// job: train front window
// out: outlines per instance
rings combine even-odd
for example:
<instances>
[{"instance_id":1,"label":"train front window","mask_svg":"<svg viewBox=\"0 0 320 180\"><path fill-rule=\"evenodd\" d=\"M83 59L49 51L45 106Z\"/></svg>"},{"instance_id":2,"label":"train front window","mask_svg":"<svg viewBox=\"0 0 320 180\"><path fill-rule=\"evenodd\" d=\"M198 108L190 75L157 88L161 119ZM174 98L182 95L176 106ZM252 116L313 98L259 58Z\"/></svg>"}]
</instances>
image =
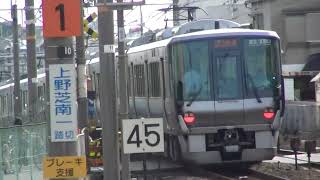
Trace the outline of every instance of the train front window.
<instances>
[{"instance_id":1,"label":"train front window","mask_svg":"<svg viewBox=\"0 0 320 180\"><path fill-rule=\"evenodd\" d=\"M253 91L257 90L260 96L273 96L274 89L279 81L278 68L280 60L279 59L279 46L277 40L258 38L260 39L244 39L244 57L246 72L246 81L247 93L249 97L253 97L255 92Z\"/></svg>"},{"instance_id":2,"label":"train front window","mask_svg":"<svg viewBox=\"0 0 320 180\"><path fill-rule=\"evenodd\" d=\"M173 70L177 86L181 86L183 96L181 100L187 101L200 100L209 100L210 98L209 71L209 64L208 41L196 41L194 42L189 42L181 43L173 45L173 49L172 53L173 53L172 59L173 63ZM178 94L182 92L176 92ZM180 94L176 96L181 96Z\"/></svg>"}]
</instances>

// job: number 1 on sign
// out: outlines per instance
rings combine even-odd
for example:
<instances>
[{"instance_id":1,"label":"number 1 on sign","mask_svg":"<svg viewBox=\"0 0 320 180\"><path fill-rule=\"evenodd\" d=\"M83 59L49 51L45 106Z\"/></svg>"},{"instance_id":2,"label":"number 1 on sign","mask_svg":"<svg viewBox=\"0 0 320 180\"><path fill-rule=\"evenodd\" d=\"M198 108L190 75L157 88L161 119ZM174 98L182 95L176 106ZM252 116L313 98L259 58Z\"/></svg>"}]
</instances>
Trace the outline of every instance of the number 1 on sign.
<instances>
[{"instance_id":1,"label":"number 1 on sign","mask_svg":"<svg viewBox=\"0 0 320 180\"><path fill-rule=\"evenodd\" d=\"M58 4L60 5L56 6L55 10L60 12L60 29L61 31L65 31L65 21L64 8L64 4Z\"/></svg>"}]
</instances>

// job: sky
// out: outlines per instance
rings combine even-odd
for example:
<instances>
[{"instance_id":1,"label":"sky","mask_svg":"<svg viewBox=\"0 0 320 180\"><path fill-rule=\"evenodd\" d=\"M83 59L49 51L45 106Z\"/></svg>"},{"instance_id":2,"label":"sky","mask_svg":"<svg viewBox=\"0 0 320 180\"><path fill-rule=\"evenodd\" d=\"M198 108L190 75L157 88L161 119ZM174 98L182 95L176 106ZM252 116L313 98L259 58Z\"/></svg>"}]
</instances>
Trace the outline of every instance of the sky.
<instances>
[{"instance_id":1,"label":"sky","mask_svg":"<svg viewBox=\"0 0 320 180\"><path fill-rule=\"evenodd\" d=\"M172 12L167 14L167 15L162 12L156 10L162 8L169 7L173 0L146 0L146 5L142 6L143 18L145 25L145 32L149 29L153 30L166 27L165 26L164 18L172 19ZM0 23L7 20L11 20L11 12L10 14L11 1L15 4L15 2L20 10L24 8L25 0L1 0L1 4L0 13ZM135 6L133 10L128 10L124 11L125 22L126 30L130 27L138 26L140 23L140 8ZM37 25L42 25L41 9L35 9L35 15L37 19ZM18 20L19 24L25 21L25 11L19 10L18 13ZM97 8L90 8L85 10L85 14L86 16L93 12L97 12ZM35 8L40 8L42 0L34 0ZM116 11L114 11L115 19L116 21ZM170 27L173 23L168 23ZM155 5L157 4L163 4L161 5ZM21 25L25 26L24 23Z\"/></svg>"}]
</instances>

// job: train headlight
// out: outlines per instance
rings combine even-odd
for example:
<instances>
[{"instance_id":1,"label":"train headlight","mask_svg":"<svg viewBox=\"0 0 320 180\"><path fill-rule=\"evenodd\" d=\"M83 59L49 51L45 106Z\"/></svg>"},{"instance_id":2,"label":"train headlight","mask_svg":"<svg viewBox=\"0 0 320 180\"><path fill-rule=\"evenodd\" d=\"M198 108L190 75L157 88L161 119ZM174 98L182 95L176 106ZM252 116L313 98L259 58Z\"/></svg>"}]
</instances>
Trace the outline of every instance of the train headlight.
<instances>
[{"instance_id":1,"label":"train headlight","mask_svg":"<svg viewBox=\"0 0 320 180\"><path fill-rule=\"evenodd\" d=\"M275 115L274 110L271 108L266 108L263 114L264 118L267 120L273 120L273 119Z\"/></svg>"},{"instance_id":2,"label":"train headlight","mask_svg":"<svg viewBox=\"0 0 320 180\"><path fill-rule=\"evenodd\" d=\"M191 125L195 123L196 118L194 114L195 113L190 112L186 112L188 113L185 113L183 118L185 123L188 125Z\"/></svg>"}]
</instances>

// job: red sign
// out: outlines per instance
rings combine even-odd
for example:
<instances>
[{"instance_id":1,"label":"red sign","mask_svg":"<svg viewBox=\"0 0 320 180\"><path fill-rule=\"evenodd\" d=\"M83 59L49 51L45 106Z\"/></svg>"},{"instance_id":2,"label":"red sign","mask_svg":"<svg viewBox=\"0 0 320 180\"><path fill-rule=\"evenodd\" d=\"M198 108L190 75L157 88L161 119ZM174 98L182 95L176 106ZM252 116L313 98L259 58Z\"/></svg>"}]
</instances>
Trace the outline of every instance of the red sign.
<instances>
[{"instance_id":1,"label":"red sign","mask_svg":"<svg viewBox=\"0 0 320 180\"><path fill-rule=\"evenodd\" d=\"M75 36L79 36L81 32L80 29L80 23L81 19L80 12L80 0L42 0L43 18L43 33L44 37L48 38L53 37L62 37Z\"/></svg>"},{"instance_id":2,"label":"red sign","mask_svg":"<svg viewBox=\"0 0 320 180\"><path fill-rule=\"evenodd\" d=\"M238 40L236 39L223 39L221 40L216 40L214 44L214 48L229 48L233 47L238 46Z\"/></svg>"}]
</instances>

